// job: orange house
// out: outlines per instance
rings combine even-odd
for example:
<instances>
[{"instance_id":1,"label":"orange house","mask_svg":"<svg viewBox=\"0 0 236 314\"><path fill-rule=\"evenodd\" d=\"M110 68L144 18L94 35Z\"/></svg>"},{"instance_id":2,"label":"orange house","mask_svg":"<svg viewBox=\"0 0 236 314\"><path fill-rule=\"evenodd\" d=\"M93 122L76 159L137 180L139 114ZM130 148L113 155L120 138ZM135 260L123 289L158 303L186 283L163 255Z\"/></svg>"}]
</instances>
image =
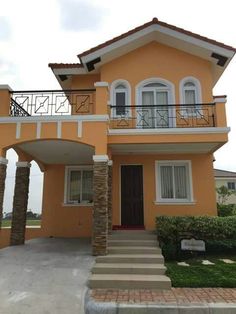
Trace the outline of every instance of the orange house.
<instances>
[{"instance_id":1,"label":"orange house","mask_svg":"<svg viewBox=\"0 0 236 314\"><path fill-rule=\"evenodd\" d=\"M31 91L13 91L7 86L1 86L0 95L0 211L2 207L7 162L6 151L13 147L20 158L16 165L16 180L14 197L12 226L9 239L11 245L25 243L25 225L30 169L30 161L36 160L44 174L42 223L39 236L68 237L92 237L94 255L106 254L108 233L115 227L155 229L155 217L159 215L216 215L215 185L213 167L213 153L227 142L229 129L227 125L225 110L226 96L213 96L212 89L236 52L235 48L162 22L155 18L153 20L130 31L78 55L81 63L73 64L49 64L63 90Z\"/></svg>"}]
</instances>

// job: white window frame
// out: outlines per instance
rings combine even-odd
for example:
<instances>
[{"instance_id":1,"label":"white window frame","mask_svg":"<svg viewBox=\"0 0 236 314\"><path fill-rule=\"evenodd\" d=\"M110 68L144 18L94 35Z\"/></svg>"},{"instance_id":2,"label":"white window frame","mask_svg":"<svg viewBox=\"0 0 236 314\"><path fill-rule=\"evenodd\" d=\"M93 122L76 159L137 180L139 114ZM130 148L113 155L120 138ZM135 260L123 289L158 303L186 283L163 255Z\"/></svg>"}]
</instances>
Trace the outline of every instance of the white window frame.
<instances>
[{"instance_id":1,"label":"white window frame","mask_svg":"<svg viewBox=\"0 0 236 314\"><path fill-rule=\"evenodd\" d=\"M87 165L89 166L66 166L65 169L65 177L64 182L65 180L64 191L64 205L71 206L92 206L93 204L93 202L90 203L86 202L79 202L71 201L71 203L68 199L69 185L70 179L70 175L71 171L93 171L93 166L91 165ZM80 195L82 195L82 182L81 184L81 188ZM81 175L82 177L82 172Z\"/></svg>"},{"instance_id":2,"label":"white window frame","mask_svg":"<svg viewBox=\"0 0 236 314\"><path fill-rule=\"evenodd\" d=\"M130 85L128 81L123 79L118 79L114 81L113 81L111 85L110 92L110 104L113 106L117 105L116 104L116 93L119 92L125 92L125 96L126 106L131 106L131 89ZM111 111L112 117L120 119L123 116L121 115L117 115L115 106L113 107ZM131 118L132 114L131 108L129 108L128 111L127 116L126 114L125 118ZM120 85L124 85L126 87L117 89L118 88L116 87Z\"/></svg>"},{"instance_id":3,"label":"white window frame","mask_svg":"<svg viewBox=\"0 0 236 314\"><path fill-rule=\"evenodd\" d=\"M180 82L179 87L180 101L180 105L184 106L184 107L188 105L186 102L185 95L185 91L190 90L194 90L195 94L195 97L196 105L199 104L198 107L199 113L197 116L195 113L187 112L188 111L184 108L183 107L182 114L183 116L187 118L188 117L192 117L201 118L202 114L203 114L201 109L202 107L201 105L202 101L202 97L201 86L200 81L196 78L191 76L183 78ZM185 86L186 83L191 83L195 86Z\"/></svg>"},{"instance_id":4,"label":"white window frame","mask_svg":"<svg viewBox=\"0 0 236 314\"><path fill-rule=\"evenodd\" d=\"M191 162L190 160L158 160L160 161L155 161L155 169L156 189L156 202L154 203L160 204L158 203L175 204L185 204L194 203L193 196L192 174L192 169ZM179 165L187 167L186 168L187 177L187 181L186 183L188 188L187 192L189 196L185 199L169 198L169 199L161 197L161 175L160 177L161 172L160 170L161 166L181 166Z\"/></svg>"},{"instance_id":5,"label":"white window frame","mask_svg":"<svg viewBox=\"0 0 236 314\"><path fill-rule=\"evenodd\" d=\"M145 91L152 91L156 90L160 91L167 92L168 104L166 105L174 105L175 103L175 91L174 84L171 82L162 78L154 77L143 80L136 85L136 105L141 106L142 106L142 92ZM174 115L175 106L171 107L168 107L169 115L169 123L169 127L174 127L176 126L176 122L174 118L173 119ZM145 87L147 84L158 83L165 85L166 86L154 87Z\"/></svg>"}]
</instances>

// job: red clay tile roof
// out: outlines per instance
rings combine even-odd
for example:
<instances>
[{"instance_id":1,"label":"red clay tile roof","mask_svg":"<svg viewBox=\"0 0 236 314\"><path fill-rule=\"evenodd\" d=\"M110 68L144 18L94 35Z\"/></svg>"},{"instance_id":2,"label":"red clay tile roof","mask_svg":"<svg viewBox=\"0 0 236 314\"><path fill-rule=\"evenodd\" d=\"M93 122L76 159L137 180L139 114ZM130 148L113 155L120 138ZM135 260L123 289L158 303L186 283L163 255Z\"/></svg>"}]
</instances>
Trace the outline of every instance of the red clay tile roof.
<instances>
[{"instance_id":1,"label":"red clay tile roof","mask_svg":"<svg viewBox=\"0 0 236 314\"><path fill-rule=\"evenodd\" d=\"M49 63L48 66L53 69L58 68L83 68L83 65L79 63Z\"/></svg>"},{"instance_id":2,"label":"red clay tile roof","mask_svg":"<svg viewBox=\"0 0 236 314\"><path fill-rule=\"evenodd\" d=\"M214 40L186 30L166 23L158 20L157 18L153 18L152 20L127 32L118 36L99 45L83 52L78 55L79 59L80 58L93 52L100 49L131 35L135 33L152 25L159 25L182 33L187 35L207 42L214 45L236 52L236 48Z\"/></svg>"}]
</instances>

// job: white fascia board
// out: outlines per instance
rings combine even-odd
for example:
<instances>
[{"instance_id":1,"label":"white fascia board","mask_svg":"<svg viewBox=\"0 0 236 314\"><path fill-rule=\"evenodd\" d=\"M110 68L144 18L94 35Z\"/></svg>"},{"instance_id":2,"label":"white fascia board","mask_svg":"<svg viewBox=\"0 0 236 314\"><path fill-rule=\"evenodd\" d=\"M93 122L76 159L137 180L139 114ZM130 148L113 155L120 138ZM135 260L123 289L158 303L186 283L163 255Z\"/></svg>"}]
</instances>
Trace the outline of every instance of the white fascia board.
<instances>
[{"instance_id":1,"label":"white fascia board","mask_svg":"<svg viewBox=\"0 0 236 314\"><path fill-rule=\"evenodd\" d=\"M203 128L179 128L159 129L109 129L108 134L111 135L151 135L166 134L164 135L173 134L182 134L184 135L189 134L202 134L209 133L213 134L222 133L229 133L230 131L230 127L220 128L222 127L207 127Z\"/></svg>"},{"instance_id":2,"label":"white fascia board","mask_svg":"<svg viewBox=\"0 0 236 314\"><path fill-rule=\"evenodd\" d=\"M88 73L85 68L55 68L57 69L53 69L53 73L56 75L73 75L86 74Z\"/></svg>"},{"instance_id":3,"label":"white fascia board","mask_svg":"<svg viewBox=\"0 0 236 314\"><path fill-rule=\"evenodd\" d=\"M147 27L126 37L108 45L91 53L81 57L81 60L83 64L96 58L108 53L113 50L123 46L132 42L135 40L153 32L158 32L178 39L188 43L214 52L225 56L231 58L234 56L235 52L226 48L220 47L219 46L191 36L175 30L170 29L170 28L159 25L151 25Z\"/></svg>"},{"instance_id":4,"label":"white fascia board","mask_svg":"<svg viewBox=\"0 0 236 314\"><path fill-rule=\"evenodd\" d=\"M5 123L25 123L40 122L44 123L51 122L59 122L57 121L66 122L76 122L80 121L85 122L104 122L109 121L109 116L107 115L83 115L79 116L73 115L74 116L69 115L61 116L57 115L59 116L39 116L19 117L0 117L0 124Z\"/></svg>"},{"instance_id":5,"label":"white fascia board","mask_svg":"<svg viewBox=\"0 0 236 314\"><path fill-rule=\"evenodd\" d=\"M213 44L206 41L183 33L176 30L173 30L166 27L164 27L160 25L154 25L156 29L156 31L158 31L167 35L174 37L178 39L186 42L203 48L207 50L213 51L219 54L221 54L229 58L232 58L235 52L231 50Z\"/></svg>"}]
</instances>

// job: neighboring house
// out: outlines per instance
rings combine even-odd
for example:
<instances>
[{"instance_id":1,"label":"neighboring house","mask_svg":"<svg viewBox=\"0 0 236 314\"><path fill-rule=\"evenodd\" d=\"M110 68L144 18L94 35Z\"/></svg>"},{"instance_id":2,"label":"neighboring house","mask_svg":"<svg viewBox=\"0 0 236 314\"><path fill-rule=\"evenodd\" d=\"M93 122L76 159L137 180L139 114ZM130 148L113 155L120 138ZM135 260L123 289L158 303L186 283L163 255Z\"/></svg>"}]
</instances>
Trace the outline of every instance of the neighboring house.
<instances>
[{"instance_id":1,"label":"neighboring house","mask_svg":"<svg viewBox=\"0 0 236 314\"><path fill-rule=\"evenodd\" d=\"M218 188L222 186L226 186L230 191L234 191L235 193L228 197L226 204L236 204L236 172L226 171L227 170L214 169L215 181L216 188ZM217 197L217 192L216 195ZM218 197L217 198L218 200Z\"/></svg>"},{"instance_id":2,"label":"neighboring house","mask_svg":"<svg viewBox=\"0 0 236 314\"><path fill-rule=\"evenodd\" d=\"M24 243L25 219L24 209L27 207L30 161L35 160L44 173L42 224L41 236L66 237L78 237L93 236L93 254L106 254L107 236L113 226L154 229L156 215L216 215L215 187L213 165L213 153L228 141L228 131L225 110L226 96L213 96L212 90L236 52L232 47L182 29L159 21L155 19L128 32L90 49L78 55L80 63L62 64L48 64L62 87L62 91L12 91L8 86L2 86L0 93L0 163L0 195L3 195L6 164L5 154L7 149L14 148L19 157L16 167L16 181L13 211L13 224L11 232L11 244Z\"/></svg>"}]
</instances>

